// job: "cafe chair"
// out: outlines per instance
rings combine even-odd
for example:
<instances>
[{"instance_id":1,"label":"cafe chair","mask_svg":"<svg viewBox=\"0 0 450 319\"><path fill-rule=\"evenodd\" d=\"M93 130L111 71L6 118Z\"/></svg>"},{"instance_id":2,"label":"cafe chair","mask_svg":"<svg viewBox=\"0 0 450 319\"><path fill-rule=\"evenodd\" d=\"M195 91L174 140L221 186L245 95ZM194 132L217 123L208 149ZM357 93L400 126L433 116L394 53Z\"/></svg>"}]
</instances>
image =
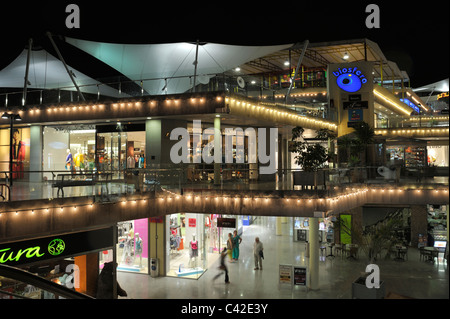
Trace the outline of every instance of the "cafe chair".
<instances>
[{"instance_id":1,"label":"cafe chair","mask_svg":"<svg viewBox=\"0 0 450 319\"><path fill-rule=\"evenodd\" d=\"M424 249L424 247L420 247L419 250L420 255L419 257L420 259L418 260L423 261L421 260L427 261L431 259L431 252Z\"/></svg>"},{"instance_id":2,"label":"cafe chair","mask_svg":"<svg viewBox=\"0 0 450 319\"><path fill-rule=\"evenodd\" d=\"M402 249L399 253L399 257L403 259L404 260L408 260L408 246L405 246L405 249Z\"/></svg>"}]
</instances>

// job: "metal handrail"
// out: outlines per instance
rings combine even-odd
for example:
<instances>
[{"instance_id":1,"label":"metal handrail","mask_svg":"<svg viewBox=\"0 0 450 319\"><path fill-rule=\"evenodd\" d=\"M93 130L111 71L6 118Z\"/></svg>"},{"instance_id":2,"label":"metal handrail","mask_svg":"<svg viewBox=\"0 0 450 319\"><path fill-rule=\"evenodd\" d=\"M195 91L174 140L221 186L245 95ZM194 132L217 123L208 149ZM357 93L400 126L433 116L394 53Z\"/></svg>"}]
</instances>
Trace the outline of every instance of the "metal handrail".
<instances>
[{"instance_id":1,"label":"metal handrail","mask_svg":"<svg viewBox=\"0 0 450 319\"><path fill-rule=\"evenodd\" d=\"M50 281L21 269L6 265L0 265L0 276L23 282L44 290L48 291L54 294L62 297L68 299L95 299L95 298L68 288L54 282ZM1 289L0 293L2 293Z\"/></svg>"}]
</instances>

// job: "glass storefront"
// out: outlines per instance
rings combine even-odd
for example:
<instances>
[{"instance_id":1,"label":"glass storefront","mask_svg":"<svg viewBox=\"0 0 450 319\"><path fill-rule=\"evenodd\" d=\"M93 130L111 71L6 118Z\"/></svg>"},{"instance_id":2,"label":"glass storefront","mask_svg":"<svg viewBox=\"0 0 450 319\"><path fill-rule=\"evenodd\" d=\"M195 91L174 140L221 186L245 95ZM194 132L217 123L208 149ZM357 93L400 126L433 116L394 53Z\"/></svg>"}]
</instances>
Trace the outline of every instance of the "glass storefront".
<instances>
[{"instance_id":1,"label":"glass storefront","mask_svg":"<svg viewBox=\"0 0 450 319\"><path fill-rule=\"evenodd\" d=\"M144 218L145 219L131 220L132 221L119 222L117 226L118 232L117 255L118 271L136 272L148 274L148 232L149 228L148 223L148 219ZM103 257L107 259L111 257L105 256Z\"/></svg>"},{"instance_id":2,"label":"glass storefront","mask_svg":"<svg viewBox=\"0 0 450 319\"><path fill-rule=\"evenodd\" d=\"M450 166L449 165L449 146L447 145L438 145L434 146L427 146L427 161L429 166L446 167Z\"/></svg>"},{"instance_id":3,"label":"glass storefront","mask_svg":"<svg viewBox=\"0 0 450 319\"><path fill-rule=\"evenodd\" d=\"M139 125L135 127L129 127L130 131L114 131L117 127L107 126L85 125L78 125L76 126L68 125L66 126L45 126L43 132L43 166L45 171L53 171L84 172L110 170L116 171L115 178L123 178L123 171L128 168L143 168L145 164L145 131L134 131L134 129L142 129ZM51 179L53 174L45 172L46 179ZM67 164L68 158L72 158L71 164ZM29 129L28 131L28 146L29 144Z\"/></svg>"},{"instance_id":4,"label":"glass storefront","mask_svg":"<svg viewBox=\"0 0 450 319\"><path fill-rule=\"evenodd\" d=\"M445 249L448 241L447 234L447 205L427 205L427 213L428 231L428 235L427 242L428 246L432 246Z\"/></svg>"},{"instance_id":5,"label":"glass storefront","mask_svg":"<svg viewBox=\"0 0 450 319\"><path fill-rule=\"evenodd\" d=\"M185 278L197 279L214 263L219 259L220 253L226 246L229 232L230 233L237 229L239 235L243 234L243 216L231 215L207 214L181 213L166 215L166 240L167 276L171 276ZM233 220L232 227L222 227L218 224L219 219Z\"/></svg>"},{"instance_id":6,"label":"glass storefront","mask_svg":"<svg viewBox=\"0 0 450 319\"><path fill-rule=\"evenodd\" d=\"M294 221L293 226L294 232L293 241L309 241L309 217L294 217L293 220ZM321 242L330 242L334 241L334 236L331 218L318 218L319 224L319 238Z\"/></svg>"},{"instance_id":7,"label":"glass storefront","mask_svg":"<svg viewBox=\"0 0 450 319\"><path fill-rule=\"evenodd\" d=\"M184 213L178 213L166 216L166 224L167 260L167 276L181 277L185 278L198 279L206 270L208 266L208 254L207 245L209 248L209 238L207 241L207 234L205 230L206 215L202 214Z\"/></svg>"}]
</instances>

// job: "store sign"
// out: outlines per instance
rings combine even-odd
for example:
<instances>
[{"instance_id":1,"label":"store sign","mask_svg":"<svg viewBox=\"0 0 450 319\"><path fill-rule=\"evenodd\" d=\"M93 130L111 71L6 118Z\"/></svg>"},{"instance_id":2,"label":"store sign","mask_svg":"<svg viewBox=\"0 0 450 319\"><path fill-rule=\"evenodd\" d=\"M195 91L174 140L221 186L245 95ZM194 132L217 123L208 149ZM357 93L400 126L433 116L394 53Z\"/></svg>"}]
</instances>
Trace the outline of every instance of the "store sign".
<instances>
[{"instance_id":1,"label":"store sign","mask_svg":"<svg viewBox=\"0 0 450 319\"><path fill-rule=\"evenodd\" d=\"M4 264L12 266L16 266L56 258L63 258L93 251L100 250L114 246L113 239L113 227L110 228L57 236L47 237L5 244L0 244L0 264Z\"/></svg>"},{"instance_id":2,"label":"store sign","mask_svg":"<svg viewBox=\"0 0 450 319\"><path fill-rule=\"evenodd\" d=\"M349 68L340 68L339 67L337 71L333 71L333 75L337 77L336 82L339 87L343 90L347 92L356 92L360 90L363 84L367 83L367 79L363 73L357 67Z\"/></svg>"},{"instance_id":3,"label":"store sign","mask_svg":"<svg viewBox=\"0 0 450 319\"><path fill-rule=\"evenodd\" d=\"M420 108L410 101L409 99L405 98L404 99L400 99L401 103L402 102L411 108L417 113L420 113Z\"/></svg>"},{"instance_id":4,"label":"store sign","mask_svg":"<svg viewBox=\"0 0 450 319\"><path fill-rule=\"evenodd\" d=\"M234 218L217 218L217 227L228 228L236 228L236 219Z\"/></svg>"},{"instance_id":5,"label":"store sign","mask_svg":"<svg viewBox=\"0 0 450 319\"><path fill-rule=\"evenodd\" d=\"M196 219L194 218L190 218L189 217L188 222L189 227L196 227Z\"/></svg>"},{"instance_id":6,"label":"store sign","mask_svg":"<svg viewBox=\"0 0 450 319\"><path fill-rule=\"evenodd\" d=\"M343 109L368 109L368 101L355 101L353 102L343 102Z\"/></svg>"}]
</instances>

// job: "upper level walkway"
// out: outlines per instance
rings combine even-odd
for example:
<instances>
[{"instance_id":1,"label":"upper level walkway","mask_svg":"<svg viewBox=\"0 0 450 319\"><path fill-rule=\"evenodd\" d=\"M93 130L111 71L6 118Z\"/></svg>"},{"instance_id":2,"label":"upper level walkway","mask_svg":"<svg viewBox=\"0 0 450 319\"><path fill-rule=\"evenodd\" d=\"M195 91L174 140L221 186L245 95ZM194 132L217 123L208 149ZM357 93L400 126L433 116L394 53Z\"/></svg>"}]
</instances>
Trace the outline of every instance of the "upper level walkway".
<instances>
[{"instance_id":1,"label":"upper level walkway","mask_svg":"<svg viewBox=\"0 0 450 319\"><path fill-rule=\"evenodd\" d=\"M57 191L53 186L54 181L38 182L28 182L15 180L11 188L6 187L2 190L11 191L9 195L3 192L3 196L10 196L10 201L0 202L0 241L18 240L50 233L57 233L102 226L109 226L121 221L164 216L168 214L183 212L206 214L213 212L217 214L266 216L285 216L314 217L319 211L322 216L334 215L370 204L410 207L412 205L449 205L448 176L424 177L403 177L398 181L379 179L364 179L354 182L348 177L327 173L327 179L317 187L305 186L294 186L289 174L281 174L272 181L252 181L243 177L245 170L222 170L222 181L215 186L210 177L213 171L203 170L197 173L174 169L160 170L143 170L138 174L118 175L110 181L99 180L94 183L88 180L82 180L83 175L73 175L73 183L88 182L83 186L64 187L64 197L57 195ZM201 174L206 174L205 180L200 179Z\"/></svg>"}]
</instances>

